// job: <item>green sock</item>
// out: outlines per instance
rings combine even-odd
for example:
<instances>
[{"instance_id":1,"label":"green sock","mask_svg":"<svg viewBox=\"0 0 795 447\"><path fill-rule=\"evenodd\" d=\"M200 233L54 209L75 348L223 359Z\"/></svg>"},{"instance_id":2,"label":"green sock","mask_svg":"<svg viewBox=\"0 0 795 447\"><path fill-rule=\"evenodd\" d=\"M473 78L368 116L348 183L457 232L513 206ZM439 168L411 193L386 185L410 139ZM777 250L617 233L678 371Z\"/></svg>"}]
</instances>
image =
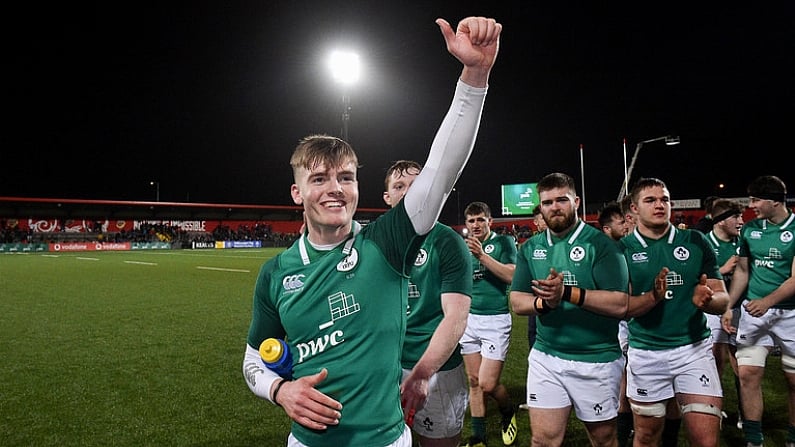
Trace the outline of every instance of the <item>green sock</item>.
<instances>
[{"instance_id":1,"label":"green sock","mask_svg":"<svg viewBox=\"0 0 795 447\"><path fill-rule=\"evenodd\" d=\"M472 435L479 438L485 440L486 438L486 417L471 417Z\"/></svg>"},{"instance_id":2,"label":"green sock","mask_svg":"<svg viewBox=\"0 0 795 447\"><path fill-rule=\"evenodd\" d=\"M761 421L743 420L743 429L745 440L753 444L762 444L764 439L761 426Z\"/></svg>"},{"instance_id":3,"label":"green sock","mask_svg":"<svg viewBox=\"0 0 795 447\"><path fill-rule=\"evenodd\" d=\"M617 419L617 435L619 447L627 447L629 444L629 436L633 428L633 416L631 412L619 412Z\"/></svg>"},{"instance_id":4,"label":"green sock","mask_svg":"<svg viewBox=\"0 0 795 447\"><path fill-rule=\"evenodd\" d=\"M678 447L678 442L679 432L681 424L681 419L666 419L664 427L662 434L662 447Z\"/></svg>"}]
</instances>

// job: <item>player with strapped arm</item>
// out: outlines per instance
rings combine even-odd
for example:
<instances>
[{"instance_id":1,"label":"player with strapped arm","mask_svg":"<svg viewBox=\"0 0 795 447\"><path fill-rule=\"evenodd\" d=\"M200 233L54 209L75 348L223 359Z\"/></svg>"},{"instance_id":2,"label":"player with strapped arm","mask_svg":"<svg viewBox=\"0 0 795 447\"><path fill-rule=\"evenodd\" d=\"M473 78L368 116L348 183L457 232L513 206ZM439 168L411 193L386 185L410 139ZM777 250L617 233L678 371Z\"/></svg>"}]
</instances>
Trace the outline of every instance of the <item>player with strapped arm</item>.
<instances>
[{"instance_id":1,"label":"player with strapped arm","mask_svg":"<svg viewBox=\"0 0 795 447\"><path fill-rule=\"evenodd\" d=\"M721 419L722 389L714 359L710 334L704 313L723 314L729 298L715 256L704 234L696 230L679 229L672 225L670 192L662 179L641 177L631 190L631 206L638 219L635 231L620 240L630 271L629 336L627 379L627 392L634 415L634 446L659 446L665 419L667 399L675 397L680 406L690 446L714 447L718 445Z\"/></svg>"},{"instance_id":2,"label":"player with strapped arm","mask_svg":"<svg viewBox=\"0 0 795 447\"><path fill-rule=\"evenodd\" d=\"M486 94L488 78L496 58L502 26L493 19L471 16L460 21L455 32L444 19L436 19L450 53L464 64L453 101L435 137L425 167L400 204L363 228L353 221L359 195L357 178L358 158L348 142L321 134L301 139L291 158L295 182L290 189L295 204L303 205L307 230L292 246L263 265L255 285L252 314L243 364L244 380L255 395L281 406L293 421L287 446L372 446L411 447L411 433L404 421L404 414L422 406L428 387L405 384L403 397L400 392L401 367L400 360L406 325L408 276L425 235L433 228L443 205L470 154L475 141ZM286 339L294 360L294 380L286 380L264 366L256 348L269 337ZM421 381L429 379L418 374L408 380Z\"/></svg>"}]
</instances>

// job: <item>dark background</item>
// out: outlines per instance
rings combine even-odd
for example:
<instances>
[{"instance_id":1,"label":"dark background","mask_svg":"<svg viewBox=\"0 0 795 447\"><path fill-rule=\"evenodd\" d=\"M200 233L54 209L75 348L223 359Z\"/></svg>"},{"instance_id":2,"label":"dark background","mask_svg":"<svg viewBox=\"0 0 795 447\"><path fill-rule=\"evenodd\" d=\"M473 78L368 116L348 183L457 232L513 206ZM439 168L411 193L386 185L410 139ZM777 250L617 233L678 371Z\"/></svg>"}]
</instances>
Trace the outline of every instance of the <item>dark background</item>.
<instances>
[{"instance_id":1,"label":"dark background","mask_svg":"<svg viewBox=\"0 0 795 447\"><path fill-rule=\"evenodd\" d=\"M451 99L460 64L448 54L434 19L442 16L454 25L467 14L496 17L504 26L499 57L494 69L476 148L444 212L442 221L455 224L457 213L471 200L486 200L499 214L500 184L531 182L552 171L565 171L581 182L580 143L584 149L585 197L589 210L617 196L623 180L623 138L630 159L637 142L669 134L681 136L681 145L668 147L660 142L643 146L632 176L658 176L667 182L674 199L703 198L708 195L744 196L747 183L760 174L776 174L794 188L792 139L795 67L795 5L791 2L719 3L509 2L220 1L168 2L148 1L16 6L7 11L5 30L8 126L3 139L0 196L154 201L158 181L161 201L278 205L291 205L289 157L298 139L310 133L341 134L341 90L330 78L324 59L334 47L357 50L364 65L363 80L353 88L349 138L360 156L360 207L385 207L381 198L385 169L398 158L422 160Z\"/></svg>"}]
</instances>

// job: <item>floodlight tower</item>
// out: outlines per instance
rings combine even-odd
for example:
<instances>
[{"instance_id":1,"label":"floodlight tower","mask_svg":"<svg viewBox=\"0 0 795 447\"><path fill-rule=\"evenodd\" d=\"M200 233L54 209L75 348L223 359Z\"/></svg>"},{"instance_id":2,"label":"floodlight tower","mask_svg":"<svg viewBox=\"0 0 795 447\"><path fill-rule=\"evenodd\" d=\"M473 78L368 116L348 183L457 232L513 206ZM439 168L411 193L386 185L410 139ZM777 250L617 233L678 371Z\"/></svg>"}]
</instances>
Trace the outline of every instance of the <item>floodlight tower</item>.
<instances>
[{"instance_id":1,"label":"floodlight tower","mask_svg":"<svg viewBox=\"0 0 795 447\"><path fill-rule=\"evenodd\" d=\"M628 169L626 163L626 145L624 145L624 159L625 177L617 198L618 202L629 193L629 181L638 156L639 151L644 144L660 141L664 141L667 146L679 145L680 141L679 136L666 135L661 137L654 138L638 142L635 149L631 162Z\"/></svg>"},{"instance_id":2,"label":"floodlight tower","mask_svg":"<svg viewBox=\"0 0 795 447\"><path fill-rule=\"evenodd\" d=\"M154 181L150 181L150 186L155 186L156 190L156 201L159 202L160 200L160 182L158 181L152 180Z\"/></svg>"},{"instance_id":3,"label":"floodlight tower","mask_svg":"<svg viewBox=\"0 0 795 447\"><path fill-rule=\"evenodd\" d=\"M348 142L348 132L350 117L351 105L349 88L358 81L360 74L360 60L357 54L350 52L337 50L331 53L329 60L329 65L333 79L342 86L342 103L343 107L342 118L342 139Z\"/></svg>"}]
</instances>

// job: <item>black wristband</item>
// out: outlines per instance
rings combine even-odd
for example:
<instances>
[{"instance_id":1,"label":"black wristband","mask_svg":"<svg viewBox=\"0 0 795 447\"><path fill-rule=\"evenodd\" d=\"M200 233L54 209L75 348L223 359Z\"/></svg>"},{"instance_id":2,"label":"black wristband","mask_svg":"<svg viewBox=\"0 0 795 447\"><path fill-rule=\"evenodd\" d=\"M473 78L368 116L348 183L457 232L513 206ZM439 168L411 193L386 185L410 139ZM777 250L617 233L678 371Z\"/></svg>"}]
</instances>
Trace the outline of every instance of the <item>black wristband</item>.
<instances>
[{"instance_id":1,"label":"black wristband","mask_svg":"<svg viewBox=\"0 0 795 447\"><path fill-rule=\"evenodd\" d=\"M586 293L586 289L579 288L566 285L562 296L562 301L568 301L580 307L584 305Z\"/></svg>"},{"instance_id":2,"label":"black wristband","mask_svg":"<svg viewBox=\"0 0 795 447\"><path fill-rule=\"evenodd\" d=\"M544 302L540 297L536 297L534 303L534 309L536 310L537 314L542 315L547 313L554 309L547 307L544 306Z\"/></svg>"},{"instance_id":3,"label":"black wristband","mask_svg":"<svg viewBox=\"0 0 795 447\"><path fill-rule=\"evenodd\" d=\"M281 405L277 402L276 398L281 388L288 380L284 379L283 379L275 386L271 399L274 404L281 407Z\"/></svg>"},{"instance_id":4,"label":"black wristband","mask_svg":"<svg viewBox=\"0 0 795 447\"><path fill-rule=\"evenodd\" d=\"M563 301L571 301L572 287L568 285L564 285L563 292L561 299Z\"/></svg>"}]
</instances>

